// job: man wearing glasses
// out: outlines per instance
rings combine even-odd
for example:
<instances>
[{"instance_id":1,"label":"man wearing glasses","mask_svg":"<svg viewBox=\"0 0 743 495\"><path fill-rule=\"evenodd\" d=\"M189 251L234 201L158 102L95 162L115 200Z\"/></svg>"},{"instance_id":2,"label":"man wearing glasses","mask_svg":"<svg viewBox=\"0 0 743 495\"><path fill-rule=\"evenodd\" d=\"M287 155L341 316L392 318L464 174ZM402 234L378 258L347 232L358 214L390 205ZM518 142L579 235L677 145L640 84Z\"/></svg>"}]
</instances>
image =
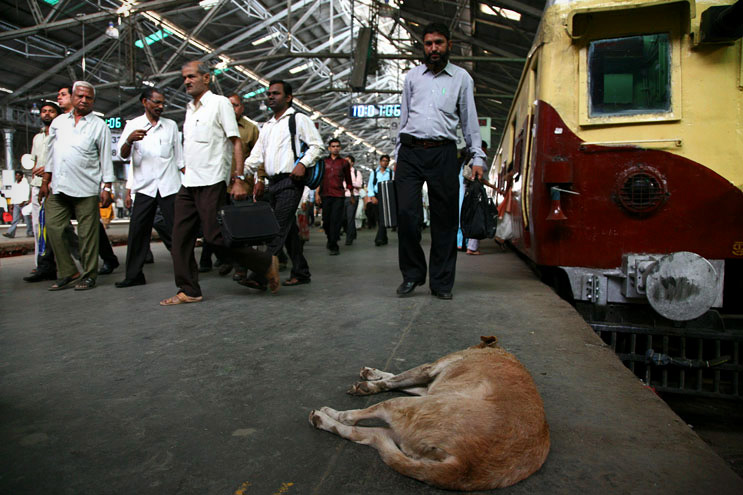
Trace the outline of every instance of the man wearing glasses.
<instances>
[{"instance_id":1,"label":"man wearing glasses","mask_svg":"<svg viewBox=\"0 0 743 495\"><path fill-rule=\"evenodd\" d=\"M148 86L141 95L141 101L144 108L144 114L126 123L119 146L120 156L125 159L131 157L131 164L128 175L127 205L131 205L131 192L135 193L129 229L125 279L115 284L119 288L141 285L146 283L142 269L149 249L149 244L155 215L158 205L165 220L165 229L172 234L175 197L181 186L181 175L184 168L183 153L177 125L174 121L161 117L165 102L165 97L159 89Z\"/></svg>"}]
</instances>

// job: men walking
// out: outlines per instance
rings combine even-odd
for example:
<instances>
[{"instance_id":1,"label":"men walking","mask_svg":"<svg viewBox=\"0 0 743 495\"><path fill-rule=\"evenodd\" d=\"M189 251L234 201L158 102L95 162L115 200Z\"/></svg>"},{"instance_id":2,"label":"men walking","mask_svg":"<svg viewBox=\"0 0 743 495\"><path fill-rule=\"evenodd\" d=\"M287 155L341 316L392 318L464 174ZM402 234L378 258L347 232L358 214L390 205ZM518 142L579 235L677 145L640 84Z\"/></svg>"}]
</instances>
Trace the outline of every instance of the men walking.
<instances>
[{"instance_id":1,"label":"men walking","mask_svg":"<svg viewBox=\"0 0 743 495\"><path fill-rule=\"evenodd\" d=\"M321 137L310 118L305 115L297 113L291 106L292 100L292 86L288 83L280 80L270 81L267 93L267 105L274 113L273 117L261 127L259 139L245 163L248 168L257 172L262 165L268 177L269 187L272 194L271 205L277 218L280 228L279 234L268 246L268 251L274 255L285 245L292 264L291 277L283 282L283 286L294 286L309 283L311 276L307 262L303 254L303 244L299 237L296 219L296 211L303 194L306 168L314 166L323 149ZM296 127L296 134L293 147L300 153L300 141L309 146L302 158L296 162L291 141L290 123L293 119ZM244 285L261 289L264 283L259 276L252 280L246 280ZM264 180L260 176L255 186L255 194L258 199L262 196L264 189Z\"/></svg>"},{"instance_id":2,"label":"men walking","mask_svg":"<svg viewBox=\"0 0 743 495\"><path fill-rule=\"evenodd\" d=\"M360 191L363 186L363 174L355 168L355 158L349 154L346 158L350 165L351 184L352 188L345 191L344 212L344 216L346 220L345 231L346 229L346 245L351 246L357 235L356 228L356 213L359 202ZM348 185L344 183L344 188Z\"/></svg>"},{"instance_id":3,"label":"men walking","mask_svg":"<svg viewBox=\"0 0 743 495\"><path fill-rule=\"evenodd\" d=\"M328 148L330 156L324 159L325 169L322 182L319 188L319 203L323 208L323 223L327 239L326 247L331 255L339 255L339 250L338 242L340 238L340 231L342 222L345 198L344 191L344 185L349 194L354 190L350 172L350 163L345 159L340 157L341 146L339 140L334 138L329 141ZM351 195L351 201L355 203L356 199Z\"/></svg>"},{"instance_id":4,"label":"men walking","mask_svg":"<svg viewBox=\"0 0 743 495\"><path fill-rule=\"evenodd\" d=\"M29 184L21 170L16 170L14 176L14 182L11 188L11 195L12 223L7 232L3 233L3 237L14 238L18 223L23 219L23 215L22 211L25 206L30 203L31 190ZM29 220L26 226L27 233L27 237L33 237L33 230L31 222Z\"/></svg>"},{"instance_id":5,"label":"men walking","mask_svg":"<svg viewBox=\"0 0 743 495\"><path fill-rule=\"evenodd\" d=\"M141 95L140 100L144 108L144 114L127 122L121 136L119 154L124 159L131 157L128 185L135 194L128 235L125 279L114 284L119 288L143 285L146 281L142 270L148 253L151 234L156 211L159 205L165 224L165 229L170 235L173 226L175 195L181 187L181 174L184 166L182 148L177 123L161 116L165 103L165 95L157 88L147 87Z\"/></svg>"},{"instance_id":6,"label":"men walking","mask_svg":"<svg viewBox=\"0 0 743 495\"><path fill-rule=\"evenodd\" d=\"M465 70L447 62L452 44L448 26L435 23L425 26L423 40L425 63L408 71L403 88L397 150L396 186L398 203L399 263L403 281L397 290L398 297L412 294L416 286L424 284L426 277L426 258L420 245L421 233L419 226L421 222L422 186L424 181L428 184L431 214L430 288L433 295L441 299L451 299L456 267L456 238L458 222L458 179L459 169L456 157L456 127L460 124L468 148L473 155L473 175L477 178L482 177L486 157L482 151L473 91L473 80Z\"/></svg>"},{"instance_id":7,"label":"men walking","mask_svg":"<svg viewBox=\"0 0 743 495\"><path fill-rule=\"evenodd\" d=\"M383 214L379 209L379 203L377 195L379 191L378 186L380 182L392 180L393 176L392 171L389 167L390 157L385 154L380 157L379 165L372 173L369 179L368 191L369 201L374 205L373 207L376 212L376 220L378 223L378 229L375 241L377 247L388 244L387 230L384 224L384 219Z\"/></svg>"},{"instance_id":8,"label":"men walking","mask_svg":"<svg viewBox=\"0 0 743 495\"><path fill-rule=\"evenodd\" d=\"M242 148L234 112L228 99L212 93L209 89L211 75L208 67L204 62L194 61L185 64L181 69L186 91L194 99L188 103L184 128L184 163L186 168L181 187L176 196L172 253L177 294L160 302L164 306L198 302L203 299L198 280L198 267L193 253L200 221L205 241L213 245L218 255L224 254L224 259L231 259L265 276L272 291L276 292L279 288L278 269L278 260L269 253L264 253L248 247L227 248L217 222L217 211L224 203L233 153L237 163L231 197L238 200L244 199L247 195L244 183Z\"/></svg>"},{"instance_id":9,"label":"men walking","mask_svg":"<svg viewBox=\"0 0 743 495\"><path fill-rule=\"evenodd\" d=\"M48 236L56 257L59 279L49 290L59 290L67 288L76 281L75 290L87 290L95 287L98 273L99 228L100 222L98 202L106 206L112 202L111 183L115 178L111 154L111 136L107 125L102 119L92 114L96 91L88 82L78 81L73 86L73 111L57 118L50 125L47 149L47 166L39 193L40 201L48 196L46 203L46 215ZM77 218L82 268L82 273L78 272L62 234L74 212ZM105 186L100 190L102 179Z\"/></svg>"}]
</instances>

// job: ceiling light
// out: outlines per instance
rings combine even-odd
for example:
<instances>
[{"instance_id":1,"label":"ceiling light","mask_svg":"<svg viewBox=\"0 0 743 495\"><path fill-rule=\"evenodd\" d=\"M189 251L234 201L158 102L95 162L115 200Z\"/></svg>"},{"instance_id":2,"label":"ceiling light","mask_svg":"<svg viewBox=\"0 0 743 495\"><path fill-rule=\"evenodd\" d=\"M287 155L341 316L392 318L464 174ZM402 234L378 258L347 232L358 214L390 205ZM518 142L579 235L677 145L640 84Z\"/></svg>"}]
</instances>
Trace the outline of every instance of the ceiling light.
<instances>
[{"instance_id":1,"label":"ceiling light","mask_svg":"<svg viewBox=\"0 0 743 495\"><path fill-rule=\"evenodd\" d=\"M219 3L219 0L202 0L199 2L199 6L203 8L205 10L209 10L214 7Z\"/></svg>"},{"instance_id":2,"label":"ceiling light","mask_svg":"<svg viewBox=\"0 0 743 495\"><path fill-rule=\"evenodd\" d=\"M498 16L506 18L517 22L521 20L521 14L515 11L508 9L497 7L494 8L484 4L480 4L480 11L485 14L493 16Z\"/></svg>"},{"instance_id":3,"label":"ceiling light","mask_svg":"<svg viewBox=\"0 0 743 495\"><path fill-rule=\"evenodd\" d=\"M279 36L281 32L277 31L276 31L272 33L261 38L260 38L252 43L253 47L264 43Z\"/></svg>"},{"instance_id":4,"label":"ceiling light","mask_svg":"<svg viewBox=\"0 0 743 495\"><path fill-rule=\"evenodd\" d=\"M305 70L309 68L312 65L309 62L293 68L288 71L292 74L295 74Z\"/></svg>"},{"instance_id":5,"label":"ceiling light","mask_svg":"<svg viewBox=\"0 0 743 495\"><path fill-rule=\"evenodd\" d=\"M0 91L8 93L13 93L14 91L4 87L0 87Z\"/></svg>"}]
</instances>

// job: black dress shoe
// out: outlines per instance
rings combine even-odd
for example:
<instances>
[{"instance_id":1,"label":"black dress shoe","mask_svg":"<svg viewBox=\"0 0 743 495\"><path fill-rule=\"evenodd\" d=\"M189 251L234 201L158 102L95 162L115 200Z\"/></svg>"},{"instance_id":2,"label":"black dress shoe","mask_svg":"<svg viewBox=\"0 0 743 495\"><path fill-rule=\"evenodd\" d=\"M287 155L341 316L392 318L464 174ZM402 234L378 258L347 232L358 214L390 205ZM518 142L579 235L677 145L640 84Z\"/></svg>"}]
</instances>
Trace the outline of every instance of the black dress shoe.
<instances>
[{"instance_id":1,"label":"black dress shoe","mask_svg":"<svg viewBox=\"0 0 743 495\"><path fill-rule=\"evenodd\" d=\"M450 300L454 297L450 291L440 290L435 290L431 289L431 294L436 297L443 300Z\"/></svg>"},{"instance_id":2,"label":"black dress shoe","mask_svg":"<svg viewBox=\"0 0 743 495\"><path fill-rule=\"evenodd\" d=\"M116 264L114 264L104 263L102 267L99 269L98 274L100 275L104 275L111 274L119 265L118 261Z\"/></svg>"},{"instance_id":3,"label":"black dress shoe","mask_svg":"<svg viewBox=\"0 0 743 495\"><path fill-rule=\"evenodd\" d=\"M426 282L405 281L398 287L396 293L400 297L408 296L412 294L416 286L422 285Z\"/></svg>"},{"instance_id":4,"label":"black dress shoe","mask_svg":"<svg viewBox=\"0 0 743 495\"><path fill-rule=\"evenodd\" d=\"M147 283L143 275L134 279L130 279L126 278L123 280L115 283L116 288L124 288L128 287L141 285L145 285Z\"/></svg>"},{"instance_id":5,"label":"black dress shoe","mask_svg":"<svg viewBox=\"0 0 743 495\"><path fill-rule=\"evenodd\" d=\"M46 273L37 271L23 278L24 281L29 282L36 282L50 280L56 280L56 274L48 272Z\"/></svg>"}]
</instances>

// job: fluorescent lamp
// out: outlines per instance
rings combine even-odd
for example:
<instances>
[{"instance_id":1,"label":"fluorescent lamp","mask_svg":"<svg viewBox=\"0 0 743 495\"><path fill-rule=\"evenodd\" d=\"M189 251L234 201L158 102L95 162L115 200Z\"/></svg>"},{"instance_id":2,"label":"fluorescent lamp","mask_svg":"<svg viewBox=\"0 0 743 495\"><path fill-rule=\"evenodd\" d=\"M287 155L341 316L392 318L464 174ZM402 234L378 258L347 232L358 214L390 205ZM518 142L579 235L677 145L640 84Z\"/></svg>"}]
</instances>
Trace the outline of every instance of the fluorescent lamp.
<instances>
[{"instance_id":1,"label":"fluorescent lamp","mask_svg":"<svg viewBox=\"0 0 743 495\"><path fill-rule=\"evenodd\" d=\"M277 31L274 32L259 39L251 43L254 47L255 46L262 44L271 40L279 36L281 32Z\"/></svg>"},{"instance_id":2,"label":"fluorescent lamp","mask_svg":"<svg viewBox=\"0 0 743 495\"><path fill-rule=\"evenodd\" d=\"M14 91L4 87L0 87L0 91L8 93L13 93Z\"/></svg>"},{"instance_id":3,"label":"fluorescent lamp","mask_svg":"<svg viewBox=\"0 0 743 495\"><path fill-rule=\"evenodd\" d=\"M515 11L508 9L497 7L493 8L488 5L484 4L480 4L480 11L485 14L493 16L498 16L506 18L517 22L521 20L521 14Z\"/></svg>"},{"instance_id":4,"label":"fluorescent lamp","mask_svg":"<svg viewBox=\"0 0 743 495\"><path fill-rule=\"evenodd\" d=\"M288 71L292 74L295 74L308 69L311 65L309 62L293 68Z\"/></svg>"},{"instance_id":5,"label":"fluorescent lamp","mask_svg":"<svg viewBox=\"0 0 743 495\"><path fill-rule=\"evenodd\" d=\"M209 10L214 7L219 3L219 0L202 0L199 2L199 6L208 11Z\"/></svg>"},{"instance_id":6,"label":"fluorescent lamp","mask_svg":"<svg viewBox=\"0 0 743 495\"><path fill-rule=\"evenodd\" d=\"M104 114L100 112L96 111L93 111L92 113L97 116L103 118L104 116Z\"/></svg>"}]
</instances>

